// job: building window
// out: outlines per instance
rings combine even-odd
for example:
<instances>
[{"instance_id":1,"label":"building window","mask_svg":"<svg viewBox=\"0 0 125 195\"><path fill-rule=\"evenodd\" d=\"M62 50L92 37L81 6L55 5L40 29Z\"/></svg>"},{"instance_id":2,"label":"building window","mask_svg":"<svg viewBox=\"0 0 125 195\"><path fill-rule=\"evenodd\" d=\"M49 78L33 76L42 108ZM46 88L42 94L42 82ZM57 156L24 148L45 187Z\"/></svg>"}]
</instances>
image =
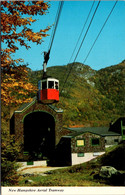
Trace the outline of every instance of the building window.
<instances>
[{"instance_id":1,"label":"building window","mask_svg":"<svg viewBox=\"0 0 125 195\"><path fill-rule=\"evenodd\" d=\"M35 163L33 161L29 161L28 163L27 161L27 165L33 165Z\"/></svg>"},{"instance_id":2,"label":"building window","mask_svg":"<svg viewBox=\"0 0 125 195\"><path fill-rule=\"evenodd\" d=\"M84 153L77 153L77 157L84 157Z\"/></svg>"},{"instance_id":3,"label":"building window","mask_svg":"<svg viewBox=\"0 0 125 195\"><path fill-rule=\"evenodd\" d=\"M113 141L118 143L118 139L113 139L115 140Z\"/></svg>"},{"instance_id":4,"label":"building window","mask_svg":"<svg viewBox=\"0 0 125 195\"><path fill-rule=\"evenodd\" d=\"M99 138L92 138L92 145L94 146L98 146L99 144Z\"/></svg>"},{"instance_id":5,"label":"building window","mask_svg":"<svg viewBox=\"0 0 125 195\"><path fill-rule=\"evenodd\" d=\"M99 152L95 152L94 151L93 156L99 156L101 154Z\"/></svg>"},{"instance_id":6,"label":"building window","mask_svg":"<svg viewBox=\"0 0 125 195\"><path fill-rule=\"evenodd\" d=\"M78 141L77 139L76 145L79 146L84 146L85 144L85 143L84 139L79 139Z\"/></svg>"}]
</instances>

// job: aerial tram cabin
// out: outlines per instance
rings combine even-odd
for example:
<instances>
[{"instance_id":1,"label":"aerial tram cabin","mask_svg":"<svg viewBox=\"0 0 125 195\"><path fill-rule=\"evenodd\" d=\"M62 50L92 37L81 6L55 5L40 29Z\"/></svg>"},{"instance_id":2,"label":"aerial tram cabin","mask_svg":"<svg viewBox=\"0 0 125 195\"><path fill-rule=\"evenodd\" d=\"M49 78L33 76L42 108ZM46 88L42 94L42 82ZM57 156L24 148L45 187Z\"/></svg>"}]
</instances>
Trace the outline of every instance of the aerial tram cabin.
<instances>
[{"instance_id":1,"label":"aerial tram cabin","mask_svg":"<svg viewBox=\"0 0 125 195\"><path fill-rule=\"evenodd\" d=\"M55 103L59 101L59 80L56 79L51 77L52 76L47 76L46 70L46 66L49 59L50 49L48 52L44 52L44 56L43 69L43 75L42 80L38 81L38 101L45 104L50 104Z\"/></svg>"},{"instance_id":2,"label":"aerial tram cabin","mask_svg":"<svg viewBox=\"0 0 125 195\"><path fill-rule=\"evenodd\" d=\"M55 79L56 78L46 77L48 78L44 78L38 82L38 101L42 103L49 104L55 103L59 101L59 80Z\"/></svg>"},{"instance_id":3,"label":"aerial tram cabin","mask_svg":"<svg viewBox=\"0 0 125 195\"><path fill-rule=\"evenodd\" d=\"M49 46L49 48L48 52L44 52L44 56L43 69L43 75L42 80L38 81L38 101L45 104L50 104L55 103L59 101L59 80L56 79L51 77L47 76L46 71L47 61L48 63L50 53L52 46L55 35L56 30L58 23L61 11L63 5L63 1L60 1L59 6L57 13L55 25L55 27L53 31Z\"/></svg>"}]
</instances>

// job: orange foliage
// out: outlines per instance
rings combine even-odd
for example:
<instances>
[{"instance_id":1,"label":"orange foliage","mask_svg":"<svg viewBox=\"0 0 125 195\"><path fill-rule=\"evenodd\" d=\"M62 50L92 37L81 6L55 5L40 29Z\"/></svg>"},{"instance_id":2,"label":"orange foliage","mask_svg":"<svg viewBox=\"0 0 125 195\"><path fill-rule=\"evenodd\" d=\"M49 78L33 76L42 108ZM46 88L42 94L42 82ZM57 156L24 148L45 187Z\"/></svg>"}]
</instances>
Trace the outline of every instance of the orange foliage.
<instances>
[{"instance_id":1,"label":"orange foliage","mask_svg":"<svg viewBox=\"0 0 125 195\"><path fill-rule=\"evenodd\" d=\"M73 128L80 128L85 126L83 125L71 125L68 127Z\"/></svg>"},{"instance_id":2,"label":"orange foliage","mask_svg":"<svg viewBox=\"0 0 125 195\"><path fill-rule=\"evenodd\" d=\"M30 83L29 82L28 77L28 73L26 65L20 65L23 61L22 59L18 59L16 60L12 59L11 54L15 53L19 48L16 44L19 43L21 47L22 46L26 47L28 49L31 47L28 45L28 41L36 42L37 44L41 44L42 42L42 38L47 36L46 32L50 29L50 27L46 27L48 28L42 30L42 29L38 32L32 32L34 31L28 27L37 20L33 19L32 16L37 15L41 15L46 14L47 11L49 7L48 3L43 1L2 1L1 4L1 29L2 33L1 37L1 41L6 44L6 49L2 48L1 53L1 60L2 74L1 81L2 79L1 88L2 88L1 93L1 99L5 105L14 104L20 104L26 102L31 101L30 94L31 93L36 93L37 88ZM25 14L29 15L31 17L25 17Z\"/></svg>"},{"instance_id":3,"label":"orange foliage","mask_svg":"<svg viewBox=\"0 0 125 195\"><path fill-rule=\"evenodd\" d=\"M30 41L38 43L36 44L41 44L42 37L43 37L47 36L46 32L51 28L49 27L48 27L45 29L38 32L34 32L28 27L25 25L30 25L37 20L30 17L24 17L22 16L26 14L31 15L37 15L37 14L41 15L45 14L49 7L49 5L48 4L43 2L44 1L30 1L26 2L22 1L2 1L1 4L1 26L2 34L1 38L2 42L6 42L9 48L11 48L11 52L14 52L19 49L16 45L15 47L15 42L19 42L21 46L25 46L27 49L31 47L27 44L26 40ZM18 29L18 31L20 30L20 32L18 32L17 31L17 27ZM24 27L21 29L18 27Z\"/></svg>"},{"instance_id":4,"label":"orange foliage","mask_svg":"<svg viewBox=\"0 0 125 195\"><path fill-rule=\"evenodd\" d=\"M32 98L30 98L30 93L34 92L34 94L37 90L37 88L35 86L28 82L28 78L22 79L22 76L20 79L16 79L15 74L11 74L11 77L9 77L7 73L6 75L5 73L3 81L1 84L1 99L4 103L5 104L7 105L15 103L13 104L20 104L28 102L32 100ZM22 70L22 67L21 68Z\"/></svg>"}]
</instances>

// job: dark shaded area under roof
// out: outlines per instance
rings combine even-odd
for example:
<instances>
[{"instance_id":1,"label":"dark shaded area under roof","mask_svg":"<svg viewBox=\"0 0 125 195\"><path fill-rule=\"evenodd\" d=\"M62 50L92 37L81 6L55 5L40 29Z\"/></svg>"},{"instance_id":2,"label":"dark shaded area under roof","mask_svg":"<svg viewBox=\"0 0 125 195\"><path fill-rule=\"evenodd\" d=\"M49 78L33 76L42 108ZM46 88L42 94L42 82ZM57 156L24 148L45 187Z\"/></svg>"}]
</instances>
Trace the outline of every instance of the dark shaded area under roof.
<instances>
[{"instance_id":1,"label":"dark shaded area under roof","mask_svg":"<svg viewBox=\"0 0 125 195\"><path fill-rule=\"evenodd\" d=\"M66 138L71 138L75 137L79 135L87 132L95 134L102 136L120 136L120 134L118 133L112 132L114 131L109 131L109 127L84 127L80 128L66 128L72 132L66 136L62 136Z\"/></svg>"}]
</instances>

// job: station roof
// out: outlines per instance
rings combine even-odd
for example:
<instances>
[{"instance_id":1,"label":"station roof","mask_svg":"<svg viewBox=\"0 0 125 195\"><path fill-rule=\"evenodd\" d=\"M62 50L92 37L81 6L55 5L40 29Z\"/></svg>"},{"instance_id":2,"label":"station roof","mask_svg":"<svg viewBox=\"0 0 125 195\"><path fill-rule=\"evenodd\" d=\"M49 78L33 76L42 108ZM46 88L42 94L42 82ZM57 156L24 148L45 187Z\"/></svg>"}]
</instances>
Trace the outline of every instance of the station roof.
<instances>
[{"instance_id":1,"label":"station roof","mask_svg":"<svg viewBox=\"0 0 125 195\"><path fill-rule=\"evenodd\" d=\"M16 113L20 113L24 111L31 106L36 102L37 102L37 97L34 97L32 101L28 103L24 103L21 107L20 105L20 109L19 107L15 112ZM64 111L60 108L56 108L54 105L50 104L47 104L50 108L54 110L56 112L61 113Z\"/></svg>"},{"instance_id":2,"label":"station roof","mask_svg":"<svg viewBox=\"0 0 125 195\"><path fill-rule=\"evenodd\" d=\"M109 127L82 127L78 128L66 128L71 131L71 133L65 136L62 137L69 138L73 138L77 136L88 132L94 134L99 135L104 137L107 136L120 136L120 134L112 131L109 131Z\"/></svg>"}]
</instances>

